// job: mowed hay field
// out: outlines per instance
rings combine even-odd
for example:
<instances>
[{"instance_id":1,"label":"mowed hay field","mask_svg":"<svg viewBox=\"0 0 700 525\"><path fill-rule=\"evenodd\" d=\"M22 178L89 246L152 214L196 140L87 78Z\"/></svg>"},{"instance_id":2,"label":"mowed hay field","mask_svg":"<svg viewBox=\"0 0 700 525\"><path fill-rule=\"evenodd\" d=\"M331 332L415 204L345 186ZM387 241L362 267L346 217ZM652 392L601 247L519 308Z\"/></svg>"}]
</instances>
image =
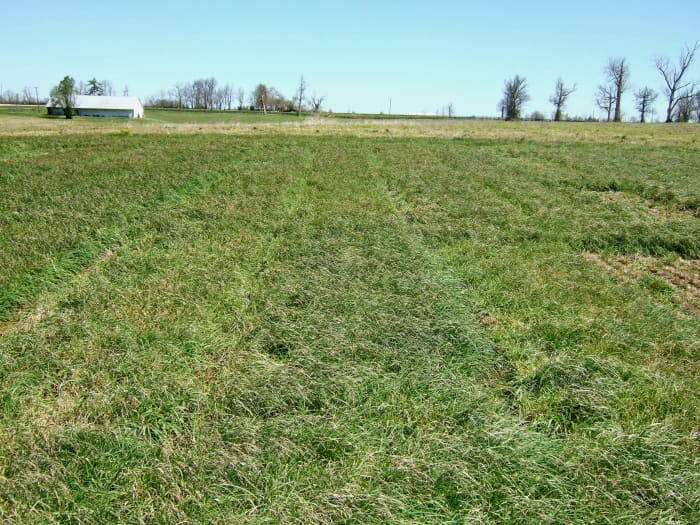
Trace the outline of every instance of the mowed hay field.
<instances>
[{"instance_id":1,"label":"mowed hay field","mask_svg":"<svg viewBox=\"0 0 700 525\"><path fill-rule=\"evenodd\" d=\"M169 124L56 120L0 115L0 522L19 523L700 523L700 126L451 122L330 122L319 118L291 124Z\"/></svg>"}]
</instances>

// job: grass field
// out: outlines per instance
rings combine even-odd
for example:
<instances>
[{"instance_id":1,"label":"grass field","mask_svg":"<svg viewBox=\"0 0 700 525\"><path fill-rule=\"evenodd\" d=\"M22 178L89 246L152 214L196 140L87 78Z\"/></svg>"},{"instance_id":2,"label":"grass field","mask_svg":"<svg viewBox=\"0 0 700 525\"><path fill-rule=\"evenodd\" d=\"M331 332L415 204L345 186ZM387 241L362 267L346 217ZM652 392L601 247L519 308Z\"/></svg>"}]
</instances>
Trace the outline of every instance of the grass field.
<instances>
[{"instance_id":1,"label":"grass field","mask_svg":"<svg viewBox=\"0 0 700 525\"><path fill-rule=\"evenodd\" d=\"M341 122L310 118L292 122L129 122L107 119L66 121L3 113L0 122L0 522L15 523L700 523L700 126L506 123L473 121Z\"/></svg>"},{"instance_id":2,"label":"grass field","mask_svg":"<svg viewBox=\"0 0 700 525\"><path fill-rule=\"evenodd\" d=\"M199 123L220 124L243 123L260 123L264 122L268 123L295 122L300 118L294 113L283 113L271 112L266 114L258 112L219 111L167 110L150 108L146 110L145 118L145 122L172 123L199 124Z\"/></svg>"}]
</instances>

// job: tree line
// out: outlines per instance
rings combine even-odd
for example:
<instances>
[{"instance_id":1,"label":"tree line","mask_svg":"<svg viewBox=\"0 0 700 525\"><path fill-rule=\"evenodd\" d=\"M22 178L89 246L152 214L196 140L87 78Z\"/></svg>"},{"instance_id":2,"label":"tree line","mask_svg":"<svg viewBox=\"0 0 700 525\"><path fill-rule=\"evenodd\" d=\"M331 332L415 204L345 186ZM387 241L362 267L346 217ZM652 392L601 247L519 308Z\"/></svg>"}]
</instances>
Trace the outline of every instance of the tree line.
<instances>
[{"instance_id":1,"label":"tree line","mask_svg":"<svg viewBox=\"0 0 700 525\"><path fill-rule=\"evenodd\" d=\"M694 60L700 44L696 43L693 47L687 45L682 49L677 61L673 62L669 58L661 56L654 59L655 68L663 78L663 90L666 106L665 122L689 122L694 116L700 123L700 93L697 82L689 81L686 74ZM630 87L630 68L627 59L622 56L609 59L604 69L605 81L597 87L594 98L597 107L605 113L608 121L620 122L622 118L622 96ZM526 78L517 75L504 81L503 96L499 103L502 118L509 120L520 120L523 107L530 99ZM563 111L568 99L576 90L576 84L567 87L561 78L556 81L554 92L548 101L554 106L553 120L559 121L564 119ZM650 110L660 94L646 85L634 92L635 108L638 113L640 122L645 123Z\"/></svg>"},{"instance_id":2,"label":"tree line","mask_svg":"<svg viewBox=\"0 0 700 525\"><path fill-rule=\"evenodd\" d=\"M307 84L302 74L293 97L287 97L274 87L261 82L247 94L243 88L234 89L232 83L221 84L213 77L197 79L189 82L176 83L169 91L146 99L146 106L179 109L218 110L243 110L267 112L284 112L321 111L324 96L310 95ZM700 84L687 79L688 70L695 60L700 44L696 42L693 46L687 45L681 50L677 61L671 61L668 57L660 56L654 59L654 66L663 79L663 95L666 108L665 122L687 122L695 118L700 122ZM629 91L631 74L628 60L623 57L612 57L604 67L604 82L597 86L594 96L595 105L606 115L606 121L621 122L623 113L622 106L622 95ZM115 95L115 89L110 81L93 78L86 82L77 82L67 75L51 92L51 98L60 102L69 111L73 94L102 95ZM499 102L501 118L508 120L520 120L525 105L530 99L526 78L516 75L504 82L503 96ZM559 77L549 100L553 107L552 120L559 121L570 118L564 113L568 99L577 91L577 84L568 85ZM646 122L660 93L647 86L634 91L635 108L641 122ZM22 94L0 91L0 103L37 103L36 92L32 98L31 88L26 88ZM450 102L442 111L442 115L451 117L455 114L454 105ZM536 111L530 117L539 121L547 118ZM124 86L122 95L128 95L128 86Z\"/></svg>"},{"instance_id":3,"label":"tree line","mask_svg":"<svg viewBox=\"0 0 700 525\"><path fill-rule=\"evenodd\" d=\"M293 98L287 98L273 87L260 83L247 95L241 87L235 90L231 84L220 85L214 77L199 79L189 82L175 84L167 96L163 92L158 96L147 98L146 105L152 107L207 110L245 110L270 112L296 112L299 116L302 111L309 109L319 112L325 97L316 95L308 96L307 82L302 75ZM70 76L66 76L51 90L50 97L54 104L61 106L67 119L73 118L74 96L80 94L96 96L109 96L114 94L113 85L107 81L99 81L95 78L88 81L78 83ZM122 95L128 95L128 87L125 87Z\"/></svg>"},{"instance_id":4,"label":"tree line","mask_svg":"<svg viewBox=\"0 0 700 525\"><path fill-rule=\"evenodd\" d=\"M228 83L221 85L216 78L212 77L185 82L177 83L169 90L167 94L163 91L157 95L150 97L146 100L146 105L152 107L179 109L222 110L243 110L267 112L295 112L300 113L305 110L320 111L324 100L323 96L309 95L306 81L302 75L294 95L286 98L276 87L261 83L248 93L241 87L236 88Z\"/></svg>"},{"instance_id":5,"label":"tree line","mask_svg":"<svg viewBox=\"0 0 700 525\"><path fill-rule=\"evenodd\" d=\"M38 87L31 87L27 86L20 92L4 89L0 86L0 104L33 105L46 102L46 99L39 98L38 91Z\"/></svg>"}]
</instances>

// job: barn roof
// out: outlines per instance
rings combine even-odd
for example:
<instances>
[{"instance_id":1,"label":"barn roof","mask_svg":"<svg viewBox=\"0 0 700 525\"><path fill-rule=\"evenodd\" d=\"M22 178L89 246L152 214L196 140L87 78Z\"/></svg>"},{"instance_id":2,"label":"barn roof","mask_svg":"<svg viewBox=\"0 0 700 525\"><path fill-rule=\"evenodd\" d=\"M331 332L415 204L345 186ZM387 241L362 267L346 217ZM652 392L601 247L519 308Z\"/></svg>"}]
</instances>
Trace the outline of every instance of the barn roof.
<instances>
[{"instance_id":1,"label":"barn roof","mask_svg":"<svg viewBox=\"0 0 700 525\"><path fill-rule=\"evenodd\" d=\"M140 98L131 96L102 96L80 95L74 95L74 109L107 109L130 110L141 105ZM53 101L49 100L46 107L54 107Z\"/></svg>"}]
</instances>

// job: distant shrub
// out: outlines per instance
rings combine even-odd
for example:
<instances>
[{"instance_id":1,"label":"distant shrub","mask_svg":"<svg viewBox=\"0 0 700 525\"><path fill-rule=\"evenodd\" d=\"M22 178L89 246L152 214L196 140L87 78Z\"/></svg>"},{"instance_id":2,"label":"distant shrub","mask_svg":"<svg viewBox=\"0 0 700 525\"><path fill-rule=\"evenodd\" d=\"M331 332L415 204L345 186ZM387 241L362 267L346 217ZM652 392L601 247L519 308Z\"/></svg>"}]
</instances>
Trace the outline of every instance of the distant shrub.
<instances>
[{"instance_id":1,"label":"distant shrub","mask_svg":"<svg viewBox=\"0 0 700 525\"><path fill-rule=\"evenodd\" d=\"M659 203L671 203L676 201L677 197L673 191L655 185L653 186L643 187L638 190L638 193L643 197L649 200Z\"/></svg>"},{"instance_id":2,"label":"distant shrub","mask_svg":"<svg viewBox=\"0 0 700 525\"><path fill-rule=\"evenodd\" d=\"M577 115L570 115L566 114L563 119L564 121L575 122L599 122L599 119L591 115L584 117Z\"/></svg>"},{"instance_id":3,"label":"distant shrub","mask_svg":"<svg viewBox=\"0 0 700 525\"><path fill-rule=\"evenodd\" d=\"M700 209L700 197L694 197L686 200L679 205L679 208L683 211L687 211L691 212L695 215L699 215Z\"/></svg>"}]
</instances>

